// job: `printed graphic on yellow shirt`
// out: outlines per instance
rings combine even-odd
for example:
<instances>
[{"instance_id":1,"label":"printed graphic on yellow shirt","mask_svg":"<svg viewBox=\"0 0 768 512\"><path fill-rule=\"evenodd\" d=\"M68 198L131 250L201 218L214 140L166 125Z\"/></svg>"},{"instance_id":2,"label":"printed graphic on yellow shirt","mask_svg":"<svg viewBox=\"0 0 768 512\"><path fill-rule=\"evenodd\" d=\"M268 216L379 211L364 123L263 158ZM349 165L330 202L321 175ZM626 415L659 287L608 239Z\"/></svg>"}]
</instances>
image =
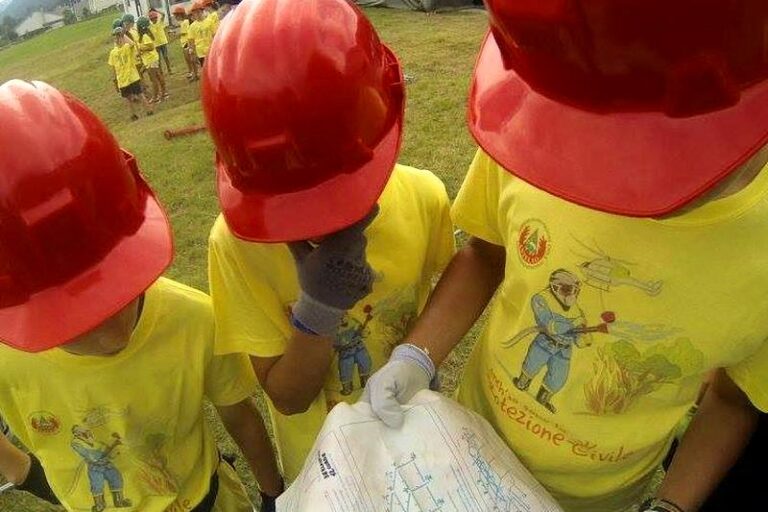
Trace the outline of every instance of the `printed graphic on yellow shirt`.
<instances>
[{"instance_id":1,"label":"printed graphic on yellow shirt","mask_svg":"<svg viewBox=\"0 0 768 512\"><path fill-rule=\"evenodd\" d=\"M87 488L93 500L92 511L101 512L110 507L119 508L132 507L132 500L124 494L125 471L130 471L133 478L140 483L144 496L172 496L178 494L180 487L177 479L170 469L171 454L168 447L169 441L168 434L139 432L120 434L112 430L110 426L113 418L119 421L128 414L128 410L116 410L101 406L82 412L82 421L71 427L71 447L81 460L66 496L72 496L80 493L83 487Z\"/></svg>"},{"instance_id":2,"label":"printed graphic on yellow shirt","mask_svg":"<svg viewBox=\"0 0 768 512\"><path fill-rule=\"evenodd\" d=\"M580 265L580 269L585 279L586 284L608 293L613 288L621 286L629 286L641 290L651 297L657 295L662 291L663 281L643 280L633 277L630 267L635 265L630 262L612 258L604 253L600 249L590 247L577 239L573 240L583 248L584 252L577 252L576 255L582 257L586 260Z\"/></svg>"},{"instance_id":3,"label":"printed graphic on yellow shirt","mask_svg":"<svg viewBox=\"0 0 768 512\"><path fill-rule=\"evenodd\" d=\"M608 306L611 290L621 286L633 288L652 298L662 293L663 281L636 278L630 269L634 263L612 257L579 241L575 240L588 255L578 267L583 277L586 293L597 294L597 302L605 307L598 315L588 315L578 303L583 288L581 279L574 271L559 268L550 274L548 286L532 297L530 304L535 324L522 330L501 345L508 350L523 342L530 343L517 375L510 380L518 390L528 393L534 380L544 374L534 396L536 401L552 414L558 413L553 399L567 384L573 358L579 357L578 350L592 347L595 335L600 338L592 356L593 376L583 385L586 410L593 415L623 414L641 397L653 393L666 384L673 384L686 375L694 375L704 370L704 356L688 338L678 336L677 330L663 325L646 325L623 321ZM543 227L531 229L527 222L521 233L519 247L524 247L523 240L530 241L532 251L542 236L534 233Z\"/></svg>"},{"instance_id":4,"label":"printed graphic on yellow shirt","mask_svg":"<svg viewBox=\"0 0 768 512\"><path fill-rule=\"evenodd\" d=\"M550 248L550 238L546 227L543 222L537 219L529 219L521 227L517 245L519 258L526 266L533 267L540 265L544 260Z\"/></svg>"},{"instance_id":5,"label":"printed graphic on yellow shirt","mask_svg":"<svg viewBox=\"0 0 768 512\"><path fill-rule=\"evenodd\" d=\"M353 378L356 372L359 378L359 388L363 389L372 371L372 360L365 343L370 334L368 327L373 317L373 306L366 304L363 308L365 317L361 322L350 315L345 316L335 338L334 348L338 357L339 378L342 388L340 392L345 396L351 395L354 389Z\"/></svg>"},{"instance_id":6,"label":"printed graphic on yellow shirt","mask_svg":"<svg viewBox=\"0 0 768 512\"><path fill-rule=\"evenodd\" d=\"M591 346L591 333L608 333L608 325L615 321L615 313L608 311L602 313L600 323L591 326L587 325L587 318L583 310L579 307L578 300L581 289L581 283L575 274L565 269L559 269L551 273L548 286L531 299L531 306L536 324L521 331L502 346L509 349L533 336L518 376L513 379L514 385L521 391L528 391L533 379L546 369L543 380L535 398L542 405L552 413L556 413L556 408L550 401L565 385L569 375L574 350Z\"/></svg>"},{"instance_id":7,"label":"printed graphic on yellow shirt","mask_svg":"<svg viewBox=\"0 0 768 512\"><path fill-rule=\"evenodd\" d=\"M61 421L52 413L45 411L38 411L33 413L29 417L29 424L36 433L47 436L55 435L59 433L61 428Z\"/></svg>"},{"instance_id":8,"label":"printed graphic on yellow shirt","mask_svg":"<svg viewBox=\"0 0 768 512\"><path fill-rule=\"evenodd\" d=\"M73 438L71 444L72 449L82 458L82 463L77 472L75 485L79 484L80 476L84 473L87 478L90 491L94 501L92 512L103 512L107 507L107 501L105 497L106 489L110 492L112 505L116 508L127 508L132 506L131 500L125 497L123 491L123 475L113 462L115 450L123 444L121 435L113 432L108 440L96 439L91 429L83 425L73 425L71 432Z\"/></svg>"},{"instance_id":9,"label":"printed graphic on yellow shirt","mask_svg":"<svg viewBox=\"0 0 768 512\"><path fill-rule=\"evenodd\" d=\"M365 341L380 338L388 342L381 347L381 359L386 361L399 342L405 336L417 315L416 286L412 285L374 304L365 302L344 316L335 337L333 346L336 360L338 382L331 381L335 389L326 389L331 393L336 393L346 398L356 391L364 389L368 379L374 370L373 358ZM341 401L331 397L326 404L329 411ZM291 313L292 304L285 307L287 318Z\"/></svg>"},{"instance_id":10,"label":"printed graphic on yellow shirt","mask_svg":"<svg viewBox=\"0 0 768 512\"><path fill-rule=\"evenodd\" d=\"M140 455L138 460L139 466L137 477L147 489L158 495L176 494L179 490L178 480L171 472L169 465L171 455L168 451L169 440L167 435L162 433L155 433L145 436L143 444L135 449Z\"/></svg>"}]
</instances>

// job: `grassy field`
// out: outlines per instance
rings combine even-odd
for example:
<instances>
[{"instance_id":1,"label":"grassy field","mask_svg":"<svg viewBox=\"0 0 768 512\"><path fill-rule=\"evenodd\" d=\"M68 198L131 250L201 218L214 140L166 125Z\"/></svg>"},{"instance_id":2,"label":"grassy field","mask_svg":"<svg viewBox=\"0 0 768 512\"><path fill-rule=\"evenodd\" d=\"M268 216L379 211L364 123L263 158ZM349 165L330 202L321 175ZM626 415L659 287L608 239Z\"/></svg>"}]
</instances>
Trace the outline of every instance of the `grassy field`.
<instances>
[{"instance_id":1,"label":"grassy field","mask_svg":"<svg viewBox=\"0 0 768 512\"><path fill-rule=\"evenodd\" d=\"M184 78L184 67L178 42L170 45L175 74L169 79L170 100L159 106L155 116L129 123L126 106L113 90L106 60L111 45L110 26L113 15L107 15L54 31L0 52L0 82L15 78L43 80L71 92L83 100L107 122L123 146L136 155L144 172L169 211L174 227L177 255L169 276L206 290L206 237L217 213L212 166L212 146L205 133L169 142L163 138L164 130L202 123L197 84L189 85ZM432 170L444 180L452 197L456 193L474 152L474 145L465 128L466 94L474 58L486 26L485 14L478 11L462 11L429 16L420 13L375 9L368 12L384 40L398 53L409 76L407 126L402 162ZM16 494L0 497L0 512L41 512L50 509ZM448 391L454 387L457 372L474 334L470 334L464 347L447 363L444 382ZM222 435L222 443L229 449L228 440Z\"/></svg>"}]
</instances>

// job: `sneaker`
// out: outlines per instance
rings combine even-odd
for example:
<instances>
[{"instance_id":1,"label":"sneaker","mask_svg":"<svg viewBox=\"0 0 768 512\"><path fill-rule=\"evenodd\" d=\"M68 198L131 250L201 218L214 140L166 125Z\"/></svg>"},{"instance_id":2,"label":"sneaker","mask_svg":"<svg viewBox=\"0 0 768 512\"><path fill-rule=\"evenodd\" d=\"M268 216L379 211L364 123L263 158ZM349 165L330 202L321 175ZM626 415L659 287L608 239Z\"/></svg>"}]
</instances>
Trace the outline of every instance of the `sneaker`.
<instances>
[{"instance_id":1,"label":"sneaker","mask_svg":"<svg viewBox=\"0 0 768 512\"><path fill-rule=\"evenodd\" d=\"M154 115L154 111L150 111L146 113L146 116L152 116Z\"/></svg>"},{"instance_id":2,"label":"sneaker","mask_svg":"<svg viewBox=\"0 0 768 512\"><path fill-rule=\"evenodd\" d=\"M139 116L135 114L133 114L130 119L132 120L130 121L137 121L139 118Z\"/></svg>"}]
</instances>

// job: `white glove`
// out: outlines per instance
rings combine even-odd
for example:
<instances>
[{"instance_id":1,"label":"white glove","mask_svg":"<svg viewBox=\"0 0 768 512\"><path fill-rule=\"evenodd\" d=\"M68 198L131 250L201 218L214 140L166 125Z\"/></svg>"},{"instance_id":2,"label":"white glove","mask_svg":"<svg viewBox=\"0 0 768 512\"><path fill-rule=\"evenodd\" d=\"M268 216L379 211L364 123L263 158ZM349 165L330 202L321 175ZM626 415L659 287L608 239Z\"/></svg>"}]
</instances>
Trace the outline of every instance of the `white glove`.
<instances>
[{"instance_id":1,"label":"white glove","mask_svg":"<svg viewBox=\"0 0 768 512\"><path fill-rule=\"evenodd\" d=\"M388 363L370 377L361 400L369 403L375 415L379 417L389 428L400 428L404 421L404 416L402 404L406 404L421 390L437 387L436 369L433 362L425 351L411 344L404 344L395 348Z\"/></svg>"}]
</instances>

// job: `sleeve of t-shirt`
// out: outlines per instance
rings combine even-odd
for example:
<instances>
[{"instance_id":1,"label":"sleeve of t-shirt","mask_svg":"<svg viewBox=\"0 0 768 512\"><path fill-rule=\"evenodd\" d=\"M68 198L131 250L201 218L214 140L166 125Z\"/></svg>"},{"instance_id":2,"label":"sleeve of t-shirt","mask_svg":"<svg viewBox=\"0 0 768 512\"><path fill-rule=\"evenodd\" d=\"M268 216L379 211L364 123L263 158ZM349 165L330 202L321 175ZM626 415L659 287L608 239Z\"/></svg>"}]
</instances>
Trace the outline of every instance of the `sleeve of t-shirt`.
<instances>
[{"instance_id":1,"label":"sleeve of t-shirt","mask_svg":"<svg viewBox=\"0 0 768 512\"><path fill-rule=\"evenodd\" d=\"M749 398L755 407L759 409L763 412L768 412L768 341L758 351L749 358L742 362L732 367L726 369L729 376Z\"/></svg>"},{"instance_id":2,"label":"sleeve of t-shirt","mask_svg":"<svg viewBox=\"0 0 768 512\"><path fill-rule=\"evenodd\" d=\"M108 62L107 60L108 65L114 68L115 66L115 59L114 52L110 51L108 58Z\"/></svg>"},{"instance_id":3,"label":"sleeve of t-shirt","mask_svg":"<svg viewBox=\"0 0 768 512\"><path fill-rule=\"evenodd\" d=\"M267 279L251 266L245 267L230 234L223 234L223 230L215 228L209 240L209 282L216 320L216 336L215 353L222 354L243 352L258 357L277 357L284 353L290 333L290 328L285 319L287 314L276 293L270 286Z\"/></svg>"},{"instance_id":4,"label":"sleeve of t-shirt","mask_svg":"<svg viewBox=\"0 0 768 512\"><path fill-rule=\"evenodd\" d=\"M249 358L246 354L213 355L206 368L205 383L205 393L214 405L224 407L233 405L244 400L256 392L257 388L257 380Z\"/></svg>"},{"instance_id":5,"label":"sleeve of t-shirt","mask_svg":"<svg viewBox=\"0 0 768 512\"><path fill-rule=\"evenodd\" d=\"M442 273L455 254L456 248L453 223L451 217L450 201L444 184L436 176L434 179L436 192L435 193L434 209L431 213L432 223L430 237L429 253L425 270L430 276Z\"/></svg>"},{"instance_id":6,"label":"sleeve of t-shirt","mask_svg":"<svg viewBox=\"0 0 768 512\"><path fill-rule=\"evenodd\" d=\"M504 238L498 213L500 192L499 167L484 151L478 150L455 201L452 210L453 221L457 226L468 234L494 244L504 246Z\"/></svg>"}]
</instances>

